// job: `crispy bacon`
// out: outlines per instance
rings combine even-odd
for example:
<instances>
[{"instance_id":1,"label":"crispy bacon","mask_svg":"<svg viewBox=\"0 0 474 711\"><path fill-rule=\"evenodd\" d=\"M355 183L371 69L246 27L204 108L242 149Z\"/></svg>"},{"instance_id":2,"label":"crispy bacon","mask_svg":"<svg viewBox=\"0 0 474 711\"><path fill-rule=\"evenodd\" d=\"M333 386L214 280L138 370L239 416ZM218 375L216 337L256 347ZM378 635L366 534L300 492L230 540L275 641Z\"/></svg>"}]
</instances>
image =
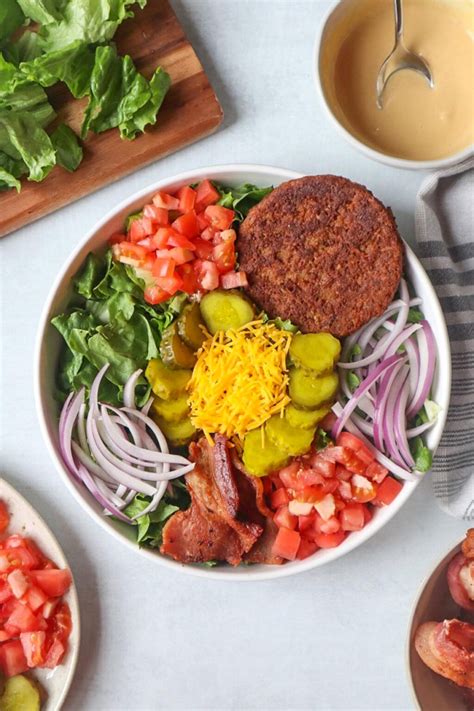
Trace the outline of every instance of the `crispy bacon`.
<instances>
[{"instance_id":1,"label":"crispy bacon","mask_svg":"<svg viewBox=\"0 0 474 711\"><path fill-rule=\"evenodd\" d=\"M447 579L451 595L456 603L466 610L474 612L474 601L472 593L474 582L474 529L469 529L462 545L462 551L455 555L448 566ZM471 585L468 584L469 579L473 581Z\"/></svg>"},{"instance_id":2,"label":"crispy bacon","mask_svg":"<svg viewBox=\"0 0 474 711\"><path fill-rule=\"evenodd\" d=\"M415 647L423 662L437 673L449 679L460 686L474 689L474 625L454 619L444 621L440 623L432 622L426 622L419 627L415 636Z\"/></svg>"},{"instance_id":3,"label":"crispy bacon","mask_svg":"<svg viewBox=\"0 0 474 711\"><path fill-rule=\"evenodd\" d=\"M213 448L204 437L190 446L190 454L195 463L195 469L186 475L186 483L191 496L191 507L185 511L178 512L171 517L164 527L161 552L171 556L181 562L203 562L213 560L222 560L234 565L239 564L246 553L251 550L264 528L261 521L255 516L251 500L244 491L239 489L231 462L227 440L222 435L216 435Z\"/></svg>"},{"instance_id":4,"label":"crispy bacon","mask_svg":"<svg viewBox=\"0 0 474 711\"><path fill-rule=\"evenodd\" d=\"M466 559L474 560L474 528L467 530L465 541L464 539L462 546L462 551Z\"/></svg>"}]
</instances>

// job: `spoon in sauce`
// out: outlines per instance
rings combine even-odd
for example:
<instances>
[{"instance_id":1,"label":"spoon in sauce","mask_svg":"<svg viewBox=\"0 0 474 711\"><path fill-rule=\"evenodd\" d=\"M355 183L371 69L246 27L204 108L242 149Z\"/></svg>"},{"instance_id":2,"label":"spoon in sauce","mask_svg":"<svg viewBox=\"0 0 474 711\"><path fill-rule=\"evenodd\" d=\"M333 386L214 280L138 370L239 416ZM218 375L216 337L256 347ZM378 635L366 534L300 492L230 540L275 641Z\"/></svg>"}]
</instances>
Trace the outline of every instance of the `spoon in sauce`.
<instances>
[{"instance_id":1,"label":"spoon in sauce","mask_svg":"<svg viewBox=\"0 0 474 711\"><path fill-rule=\"evenodd\" d=\"M382 96L388 81L396 72L406 69L417 71L423 75L431 87L435 86L428 63L418 55L406 48L403 39L403 19L402 0L393 0L395 25L395 42L394 47L381 66L376 80L377 105L379 109L383 108Z\"/></svg>"}]
</instances>

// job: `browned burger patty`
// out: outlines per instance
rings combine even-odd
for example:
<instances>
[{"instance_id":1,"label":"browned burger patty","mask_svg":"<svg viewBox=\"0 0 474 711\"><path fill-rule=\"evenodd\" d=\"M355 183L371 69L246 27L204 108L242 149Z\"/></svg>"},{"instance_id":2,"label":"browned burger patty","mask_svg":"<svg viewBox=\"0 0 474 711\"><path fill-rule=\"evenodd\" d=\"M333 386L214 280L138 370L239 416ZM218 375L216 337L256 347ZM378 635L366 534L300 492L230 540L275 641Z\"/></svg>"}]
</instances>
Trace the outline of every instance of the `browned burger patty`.
<instances>
[{"instance_id":1,"label":"browned burger patty","mask_svg":"<svg viewBox=\"0 0 474 711\"><path fill-rule=\"evenodd\" d=\"M286 182L278 187L251 210L240 227L237 245L240 268L247 273L249 296L272 317L288 318L304 332L328 331L340 337L350 334L372 318L381 314L393 298L402 274L403 247L392 213L364 187L341 177L326 175L306 177Z\"/></svg>"}]
</instances>

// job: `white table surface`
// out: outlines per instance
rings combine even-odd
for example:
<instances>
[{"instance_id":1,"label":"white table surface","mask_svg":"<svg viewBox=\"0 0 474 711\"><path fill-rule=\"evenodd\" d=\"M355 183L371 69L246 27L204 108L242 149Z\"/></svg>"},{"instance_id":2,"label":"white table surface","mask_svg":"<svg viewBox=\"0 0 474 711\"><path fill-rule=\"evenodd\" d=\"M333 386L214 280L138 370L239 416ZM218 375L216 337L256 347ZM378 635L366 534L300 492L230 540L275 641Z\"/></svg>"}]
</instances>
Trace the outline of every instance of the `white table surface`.
<instances>
[{"instance_id":1,"label":"white table surface","mask_svg":"<svg viewBox=\"0 0 474 711\"><path fill-rule=\"evenodd\" d=\"M79 665L65 708L107 711L167 709L411 709L412 701L406 677L404 655L408 616L421 581L437 559L462 536L466 525L447 516L436 505L428 476L401 512L378 535L356 551L326 567L292 578L249 584L208 581L179 574L151 565L101 530L76 503L59 478L49 458L38 429L32 394L32 356L37 320L54 276L83 234L114 204L159 178L199 166L236 162L251 162L281 166L307 173L336 173L364 183L394 211L403 236L413 244L413 208L422 174L395 170L372 162L350 148L335 132L317 102L312 80L312 54L315 31L328 5L327 0L173 0L173 4L210 77L223 105L226 120L217 134L0 240L1 462L3 476L28 497L56 533L68 557L77 582L82 614L82 642Z\"/></svg>"}]
</instances>

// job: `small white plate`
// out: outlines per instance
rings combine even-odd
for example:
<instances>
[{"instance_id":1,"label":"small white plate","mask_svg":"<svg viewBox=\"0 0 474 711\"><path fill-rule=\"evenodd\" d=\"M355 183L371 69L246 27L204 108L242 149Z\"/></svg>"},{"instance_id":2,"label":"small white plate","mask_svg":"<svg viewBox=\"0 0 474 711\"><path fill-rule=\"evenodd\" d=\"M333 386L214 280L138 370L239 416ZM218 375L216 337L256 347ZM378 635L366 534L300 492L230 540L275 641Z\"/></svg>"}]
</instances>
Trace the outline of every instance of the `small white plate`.
<instances>
[{"instance_id":1,"label":"small white plate","mask_svg":"<svg viewBox=\"0 0 474 711\"><path fill-rule=\"evenodd\" d=\"M38 545L42 552L60 568L71 568L57 540L44 521L31 505L9 484L5 480L0 478L0 498L5 504L10 515L10 522L7 532L7 536L16 533L29 537ZM37 678L47 695L41 707L41 711L59 711L64 702L73 678L77 663L80 640L80 620L78 600L75 585L73 580L70 589L64 597L70 608L72 621L72 630L68 642L68 650L62 664L52 670L48 669L37 669L31 672L32 677Z\"/></svg>"}]
</instances>

